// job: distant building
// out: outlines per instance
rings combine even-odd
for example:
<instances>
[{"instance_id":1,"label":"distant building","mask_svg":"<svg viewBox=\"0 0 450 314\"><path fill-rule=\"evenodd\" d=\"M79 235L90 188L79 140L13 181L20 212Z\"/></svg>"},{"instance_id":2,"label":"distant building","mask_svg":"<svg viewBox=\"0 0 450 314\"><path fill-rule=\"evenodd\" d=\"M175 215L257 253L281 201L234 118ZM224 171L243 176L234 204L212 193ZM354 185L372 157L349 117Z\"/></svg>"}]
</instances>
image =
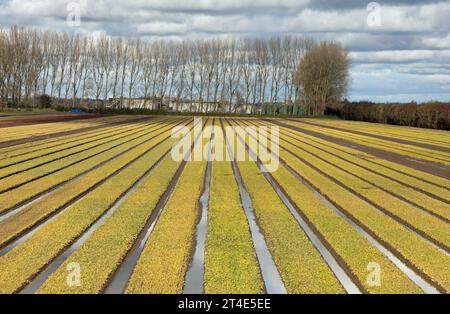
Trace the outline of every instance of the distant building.
<instances>
[{"instance_id":1,"label":"distant building","mask_svg":"<svg viewBox=\"0 0 450 314\"><path fill-rule=\"evenodd\" d=\"M188 99L179 99L175 97L150 97L128 98L110 98L105 107L112 108L147 109L149 110L175 112L220 113L258 114L260 114L267 110L269 103L259 104L261 103L253 104L231 104L227 101L216 102L210 101L209 102L196 100L192 101ZM279 104L274 105L279 107Z\"/></svg>"}]
</instances>

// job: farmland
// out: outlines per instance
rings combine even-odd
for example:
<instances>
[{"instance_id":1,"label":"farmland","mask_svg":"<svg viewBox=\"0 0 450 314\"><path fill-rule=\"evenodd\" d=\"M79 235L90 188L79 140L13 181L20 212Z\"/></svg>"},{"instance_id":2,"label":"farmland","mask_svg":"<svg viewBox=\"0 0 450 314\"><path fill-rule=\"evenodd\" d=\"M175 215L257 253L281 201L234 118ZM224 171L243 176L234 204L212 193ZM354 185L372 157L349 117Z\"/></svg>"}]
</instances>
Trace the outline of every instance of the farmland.
<instances>
[{"instance_id":1,"label":"farmland","mask_svg":"<svg viewBox=\"0 0 450 314\"><path fill-rule=\"evenodd\" d=\"M450 132L336 120L221 117L142 116L50 114L0 116L0 293L253 293L257 294L272 293L306 294L313 293L412 293L450 293ZM174 159L173 150L185 140L188 144L180 160ZM267 133L269 141L253 145L261 136L260 129ZM235 130L235 137L224 136L228 128ZM231 158L235 152L241 152L243 159ZM278 161L278 166L271 170L273 159ZM277 146L269 140L278 139Z\"/></svg>"}]
</instances>

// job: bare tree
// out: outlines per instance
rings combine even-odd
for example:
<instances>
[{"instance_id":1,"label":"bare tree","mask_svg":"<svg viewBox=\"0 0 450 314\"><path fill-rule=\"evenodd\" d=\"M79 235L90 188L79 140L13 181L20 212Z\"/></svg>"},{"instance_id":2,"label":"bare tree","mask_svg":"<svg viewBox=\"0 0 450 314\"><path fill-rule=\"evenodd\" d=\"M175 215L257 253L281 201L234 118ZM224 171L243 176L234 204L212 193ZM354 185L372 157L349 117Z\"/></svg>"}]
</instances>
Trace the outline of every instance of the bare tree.
<instances>
[{"instance_id":1,"label":"bare tree","mask_svg":"<svg viewBox=\"0 0 450 314\"><path fill-rule=\"evenodd\" d=\"M327 105L333 104L343 99L347 91L348 85L350 61L347 50L341 45L335 42L328 41L321 43L316 47L306 52L301 61L295 77L296 84L299 86L300 90L301 101L304 105L308 115L322 115Z\"/></svg>"},{"instance_id":2,"label":"bare tree","mask_svg":"<svg viewBox=\"0 0 450 314\"><path fill-rule=\"evenodd\" d=\"M139 78L140 71L141 69L143 56L142 45L141 41L138 39L132 42L129 50L130 56L129 54L128 71L129 76L128 79L128 98L131 99L135 90L136 83Z\"/></svg>"}]
</instances>

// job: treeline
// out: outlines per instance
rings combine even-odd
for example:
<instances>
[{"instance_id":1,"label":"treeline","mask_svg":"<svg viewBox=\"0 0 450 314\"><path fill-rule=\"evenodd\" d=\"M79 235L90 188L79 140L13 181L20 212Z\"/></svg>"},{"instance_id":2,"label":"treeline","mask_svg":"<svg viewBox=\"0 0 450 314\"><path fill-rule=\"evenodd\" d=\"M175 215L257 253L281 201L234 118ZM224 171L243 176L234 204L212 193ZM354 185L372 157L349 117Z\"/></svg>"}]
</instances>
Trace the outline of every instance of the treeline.
<instances>
[{"instance_id":1,"label":"treeline","mask_svg":"<svg viewBox=\"0 0 450 314\"><path fill-rule=\"evenodd\" d=\"M411 103L407 104L395 103L382 104L367 102L349 102L345 101L338 109L328 109L327 114L336 115L344 119L351 120L390 124L415 127L450 130L450 104L436 102L423 104Z\"/></svg>"},{"instance_id":2,"label":"treeline","mask_svg":"<svg viewBox=\"0 0 450 314\"><path fill-rule=\"evenodd\" d=\"M299 37L286 36L267 39L252 38L244 39L221 39L147 42L143 40L104 36L97 38L87 35L81 35L64 32L42 31L26 28L14 27L0 30L0 99L21 105L36 101L40 95L47 94L53 99L71 100L82 99L92 99L99 102L114 98L168 98L199 103L208 102L228 104L295 104L298 96L293 77L302 55L315 44L313 40Z\"/></svg>"}]
</instances>

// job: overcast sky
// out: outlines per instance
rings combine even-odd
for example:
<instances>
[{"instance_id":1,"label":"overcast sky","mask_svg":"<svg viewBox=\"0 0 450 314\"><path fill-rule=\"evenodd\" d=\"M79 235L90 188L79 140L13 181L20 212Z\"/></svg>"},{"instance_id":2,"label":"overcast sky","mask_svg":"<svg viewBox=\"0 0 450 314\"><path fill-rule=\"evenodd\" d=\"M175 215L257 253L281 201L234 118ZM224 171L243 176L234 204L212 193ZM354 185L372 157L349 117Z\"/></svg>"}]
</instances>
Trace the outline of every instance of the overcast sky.
<instances>
[{"instance_id":1,"label":"overcast sky","mask_svg":"<svg viewBox=\"0 0 450 314\"><path fill-rule=\"evenodd\" d=\"M353 0L126 0L85 0L77 1L55 0L0 0L0 24L3 28L14 25L99 34L104 33L114 36L138 36L150 39L201 38L223 36L268 36L282 34L308 36L318 39L332 39L342 42L351 52L352 62L350 100L392 101L426 101L433 100L450 101L450 1L403 0L379 1L380 7L368 10L369 1ZM81 22L79 26L69 26L66 21L69 12L76 13L76 6L68 5L72 2L81 4Z\"/></svg>"}]
</instances>

